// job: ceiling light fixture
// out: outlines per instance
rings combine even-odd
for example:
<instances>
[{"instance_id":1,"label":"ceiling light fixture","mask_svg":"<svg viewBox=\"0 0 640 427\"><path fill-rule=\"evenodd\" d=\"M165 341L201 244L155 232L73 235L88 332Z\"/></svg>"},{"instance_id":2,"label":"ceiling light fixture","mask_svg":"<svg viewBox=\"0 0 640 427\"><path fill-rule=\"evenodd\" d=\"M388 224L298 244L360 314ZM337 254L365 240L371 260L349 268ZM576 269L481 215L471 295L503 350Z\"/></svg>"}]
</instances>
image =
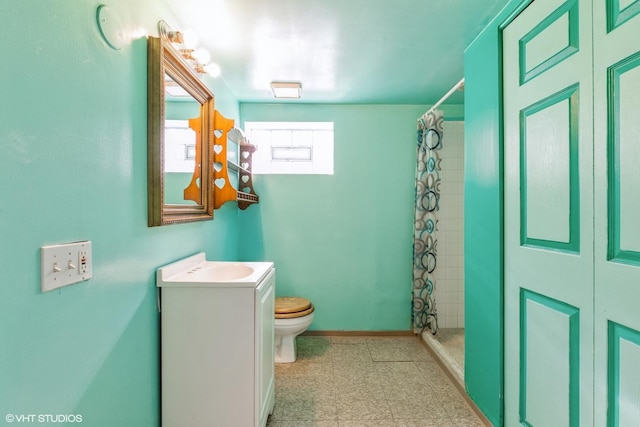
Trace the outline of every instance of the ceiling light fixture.
<instances>
[{"instance_id":1,"label":"ceiling light fixture","mask_svg":"<svg viewBox=\"0 0 640 427\"><path fill-rule=\"evenodd\" d=\"M299 99L301 96L301 83L297 82L271 82L271 87L273 94L275 98L294 99Z\"/></svg>"},{"instance_id":2,"label":"ceiling light fixture","mask_svg":"<svg viewBox=\"0 0 640 427\"><path fill-rule=\"evenodd\" d=\"M162 20L158 22L158 29L160 37L176 50L189 65L193 68L196 73L201 74L207 73L213 78L220 76L220 68L217 64L210 62L211 58L209 52L201 48L196 48L197 44L197 35L193 32L188 30L184 31L173 31L166 22Z\"/></svg>"}]
</instances>

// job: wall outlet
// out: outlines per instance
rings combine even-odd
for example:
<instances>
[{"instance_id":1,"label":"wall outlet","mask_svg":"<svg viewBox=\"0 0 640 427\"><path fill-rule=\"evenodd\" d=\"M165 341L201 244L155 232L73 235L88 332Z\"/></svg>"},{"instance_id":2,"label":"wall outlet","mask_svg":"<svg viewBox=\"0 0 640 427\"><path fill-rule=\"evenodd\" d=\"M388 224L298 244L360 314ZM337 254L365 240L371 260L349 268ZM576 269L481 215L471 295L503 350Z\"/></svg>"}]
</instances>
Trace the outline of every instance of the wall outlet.
<instances>
[{"instance_id":1,"label":"wall outlet","mask_svg":"<svg viewBox=\"0 0 640 427\"><path fill-rule=\"evenodd\" d=\"M78 253L79 258L78 263L78 273L81 274L86 274L88 271L88 265L89 261L88 252L85 248L82 248Z\"/></svg>"},{"instance_id":2,"label":"wall outlet","mask_svg":"<svg viewBox=\"0 0 640 427\"><path fill-rule=\"evenodd\" d=\"M65 286L90 279L92 277L91 254L91 241L81 241L64 244L41 246L41 291L45 292Z\"/></svg>"}]
</instances>

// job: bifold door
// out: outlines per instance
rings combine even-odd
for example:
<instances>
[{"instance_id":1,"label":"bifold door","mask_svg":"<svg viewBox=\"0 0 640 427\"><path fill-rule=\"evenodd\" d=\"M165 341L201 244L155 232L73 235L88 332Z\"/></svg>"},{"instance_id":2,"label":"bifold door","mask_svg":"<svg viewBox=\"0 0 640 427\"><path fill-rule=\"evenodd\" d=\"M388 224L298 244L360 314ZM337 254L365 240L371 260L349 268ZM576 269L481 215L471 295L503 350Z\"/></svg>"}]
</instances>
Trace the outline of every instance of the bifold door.
<instances>
[{"instance_id":1,"label":"bifold door","mask_svg":"<svg viewBox=\"0 0 640 427\"><path fill-rule=\"evenodd\" d=\"M590 1L534 0L503 29L505 220L505 419L507 425L554 426L640 426L640 294L640 53L640 1Z\"/></svg>"}]
</instances>

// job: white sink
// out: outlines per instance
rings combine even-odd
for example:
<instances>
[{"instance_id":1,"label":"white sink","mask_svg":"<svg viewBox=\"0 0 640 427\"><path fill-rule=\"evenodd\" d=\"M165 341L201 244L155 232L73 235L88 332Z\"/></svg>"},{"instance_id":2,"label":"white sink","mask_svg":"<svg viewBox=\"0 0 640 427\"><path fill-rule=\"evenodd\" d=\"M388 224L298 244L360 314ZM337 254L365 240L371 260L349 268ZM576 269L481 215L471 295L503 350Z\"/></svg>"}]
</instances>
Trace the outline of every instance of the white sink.
<instances>
[{"instance_id":1,"label":"white sink","mask_svg":"<svg viewBox=\"0 0 640 427\"><path fill-rule=\"evenodd\" d=\"M165 287L194 286L198 287L221 286L243 286L252 287L259 283L273 267L273 262L239 262L217 261L207 261L203 252L159 268L157 272L157 287Z\"/></svg>"},{"instance_id":2,"label":"white sink","mask_svg":"<svg viewBox=\"0 0 640 427\"><path fill-rule=\"evenodd\" d=\"M254 274L255 269L248 265L239 263L219 263L205 267L194 272L187 272L187 274L194 274L200 276L205 281L214 282L234 280L238 280Z\"/></svg>"}]
</instances>

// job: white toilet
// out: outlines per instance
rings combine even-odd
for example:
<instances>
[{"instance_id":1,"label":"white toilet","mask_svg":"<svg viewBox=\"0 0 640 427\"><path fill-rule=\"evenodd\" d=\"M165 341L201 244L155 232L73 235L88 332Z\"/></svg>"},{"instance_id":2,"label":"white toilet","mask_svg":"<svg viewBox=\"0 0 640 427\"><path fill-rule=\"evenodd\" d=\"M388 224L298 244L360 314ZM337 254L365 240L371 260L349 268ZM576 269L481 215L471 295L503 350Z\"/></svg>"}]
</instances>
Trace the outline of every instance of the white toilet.
<instances>
[{"instance_id":1,"label":"white toilet","mask_svg":"<svg viewBox=\"0 0 640 427\"><path fill-rule=\"evenodd\" d=\"M280 297L275 299L275 363L293 363L296 359L296 337L307 329L312 322L313 318L314 306L308 299L299 297Z\"/></svg>"}]
</instances>

